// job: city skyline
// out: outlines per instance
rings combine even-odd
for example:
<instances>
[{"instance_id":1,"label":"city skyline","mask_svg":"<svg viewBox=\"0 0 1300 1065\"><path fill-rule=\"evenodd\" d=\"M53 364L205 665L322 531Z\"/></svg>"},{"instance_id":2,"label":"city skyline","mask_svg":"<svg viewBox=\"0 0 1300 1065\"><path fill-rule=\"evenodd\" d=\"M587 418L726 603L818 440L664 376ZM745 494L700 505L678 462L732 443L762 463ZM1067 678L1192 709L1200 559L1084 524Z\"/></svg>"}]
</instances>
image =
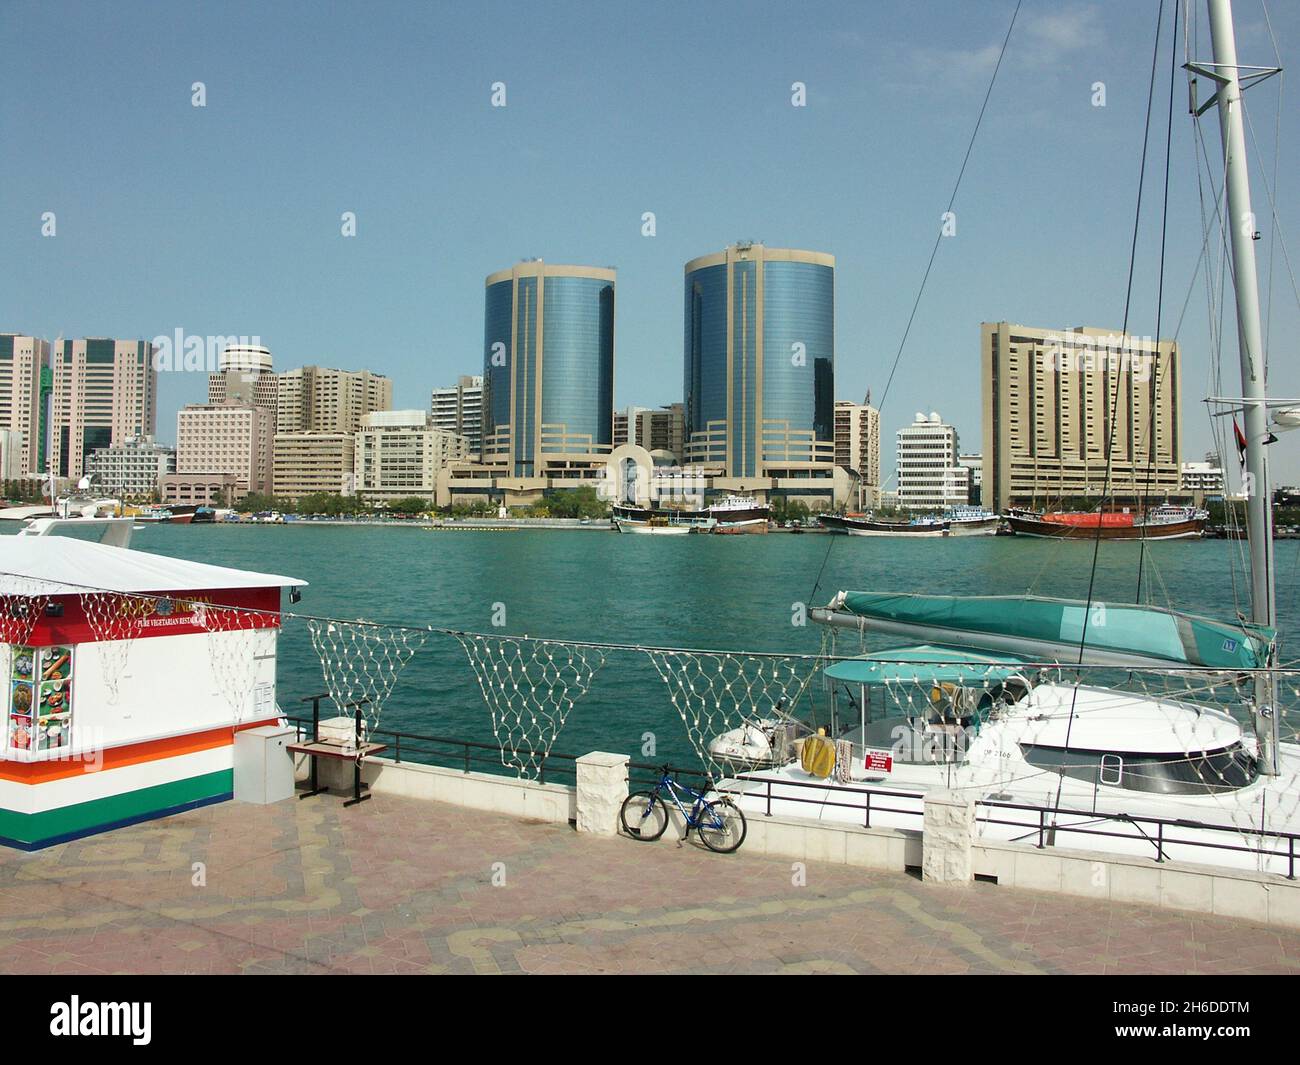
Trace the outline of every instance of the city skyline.
<instances>
[{"instance_id":1,"label":"city skyline","mask_svg":"<svg viewBox=\"0 0 1300 1065\"><path fill-rule=\"evenodd\" d=\"M615 407L679 402L681 264L741 239L826 250L838 260L836 400L876 396L887 440L919 409L941 409L967 439L978 439L979 322L1004 320L1120 328L1155 11L1124 4L1070 4L1022 13L956 204L956 236L944 241L892 385L885 385L1012 7L825 5L816 21L784 7L651 10L575 7L549 14L506 6L510 16L393 6L383 21L348 9L305 42L297 31L307 7L228 7L221 16L151 4L120 11L9 5L0 18L11 39L60 39L68 76L48 80L25 51L0 73L0 124L9 142L50 162L13 173L0 212L10 254L0 272L4 329L40 336L258 335L283 365L363 365L394 379L397 407L425 406L430 390L477 370L482 276L528 256L617 267L620 280ZM1200 402L1211 369L1204 311L1179 313L1192 286L1201 237L1185 91L1176 86L1163 337L1175 333L1185 354L1186 453L1213 446ZM1164 88L1159 83L1129 333L1154 336ZM206 374L160 373L159 424L170 426L180 405L203 400ZM1246 4L1238 34L1244 63L1274 61L1260 13ZM1275 282L1270 334L1288 344L1300 326L1284 277ZM1281 396L1300 392L1292 353L1275 342L1270 387ZM102 60L146 35L159 57L151 66L112 68ZM1278 170L1278 201L1296 198L1295 147L1285 146ZM1247 96L1261 139L1274 125L1269 87ZM1284 65L1298 35L1300 14L1273 13ZM1279 481L1296 481L1300 461L1279 447L1274 462ZM747 164L730 175L726 143L747 144ZM1265 211L1271 167L1256 167L1256 201ZM1259 218L1261 265L1267 267L1271 219ZM59 165L79 156L100 160L91 168ZM40 235L47 211L56 219L56 236ZM494 84L503 83L506 107L492 107ZM336 76L352 69L383 72L377 77ZM205 87L204 107L193 107L194 84ZM357 236L341 235L351 211Z\"/></svg>"}]
</instances>

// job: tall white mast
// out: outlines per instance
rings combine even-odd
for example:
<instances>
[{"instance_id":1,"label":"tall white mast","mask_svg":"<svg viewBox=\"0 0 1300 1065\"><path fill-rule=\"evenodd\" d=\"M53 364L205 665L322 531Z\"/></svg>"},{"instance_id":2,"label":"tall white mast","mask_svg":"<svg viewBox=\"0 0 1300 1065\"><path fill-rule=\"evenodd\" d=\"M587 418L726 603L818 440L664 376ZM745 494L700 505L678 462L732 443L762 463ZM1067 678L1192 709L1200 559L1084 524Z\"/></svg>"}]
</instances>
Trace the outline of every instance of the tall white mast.
<instances>
[{"instance_id":1,"label":"tall white mast","mask_svg":"<svg viewBox=\"0 0 1300 1065\"><path fill-rule=\"evenodd\" d=\"M1239 355L1245 427L1247 476L1243 485L1247 499L1247 529L1251 562L1251 621L1270 627L1276 624L1271 486L1268 469L1269 430L1265 391L1265 353L1262 339L1254 242L1258 237L1251 200L1241 98L1243 78L1254 81L1277 71L1273 68L1240 67L1238 61L1230 0L1208 0L1213 64L1189 64L1189 69L1215 81L1218 92L1197 113L1217 104L1224 160L1228 226L1230 233L1239 340ZM1278 720L1272 706L1271 685L1263 685L1257 694L1262 761L1265 772L1277 773Z\"/></svg>"}]
</instances>

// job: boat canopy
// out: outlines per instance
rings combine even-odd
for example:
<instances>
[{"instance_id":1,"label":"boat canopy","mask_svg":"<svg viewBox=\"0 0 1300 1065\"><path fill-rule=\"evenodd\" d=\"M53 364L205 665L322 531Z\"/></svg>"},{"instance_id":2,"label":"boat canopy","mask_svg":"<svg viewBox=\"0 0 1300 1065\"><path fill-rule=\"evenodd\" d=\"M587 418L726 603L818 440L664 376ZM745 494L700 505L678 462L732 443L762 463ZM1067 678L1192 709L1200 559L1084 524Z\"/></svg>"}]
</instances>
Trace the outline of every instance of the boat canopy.
<instances>
[{"instance_id":1,"label":"boat canopy","mask_svg":"<svg viewBox=\"0 0 1300 1065\"><path fill-rule=\"evenodd\" d=\"M1032 596L946 596L899 593L841 591L825 610L813 611L815 621L976 648L986 653L1009 652L1039 663L1052 662L1135 667L1168 666L1231 670L1266 668L1275 634L1274 629L1243 623L1232 624L1152 606L1084 601Z\"/></svg>"},{"instance_id":2,"label":"boat canopy","mask_svg":"<svg viewBox=\"0 0 1300 1065\"><path fill-rule=\"evenodd\" d=\"M859 684L919 683L990 684L999 683L1023 674L1024 660L1012 655L994 654L963 648L925 644L874 653L835 663L824 671L824 675L832 679Z\"/></svg>"}]
</instances>

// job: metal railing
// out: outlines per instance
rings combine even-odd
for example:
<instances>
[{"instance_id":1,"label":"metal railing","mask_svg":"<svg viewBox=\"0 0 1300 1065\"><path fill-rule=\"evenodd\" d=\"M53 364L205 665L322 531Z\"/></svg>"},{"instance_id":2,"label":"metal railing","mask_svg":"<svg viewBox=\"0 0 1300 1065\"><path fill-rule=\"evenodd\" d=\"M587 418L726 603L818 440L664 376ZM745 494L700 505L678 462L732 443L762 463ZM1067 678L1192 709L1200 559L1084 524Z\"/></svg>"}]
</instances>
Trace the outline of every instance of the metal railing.
<instances>
[{"instance_id":1,"label":"metal railing","mask_svg":"<svg viewBox=\"0 0 1300 1065\"><path fill-rule=\"evenodd\" d=\"M984 824L1027 829L1026 835L1036 835L1038 849L1056 845L1056 835L1070 833L1084 836L1132 840L1144 839L1153 846L1158 864L1167 861L1166 847L1174 846L1257 855L1286 860L1288 869L1287 879L1296 880L1297 843L1300 835L1283 832L1186 820L1047 807L993 800L977 800L977 808L1020 811L1036 815L1037 824L977 814L977 821ZM1171 830L1208 831L1257 839L1256 845L1184 838L1169 834ZM1129 824L1136 830L1137 835L1094 826L1098 824ZM1061 817L1085 818L1088 824L1063 825L1058 822ZM1265 847L1265 840L1275 840L1283 845L1281 849Z\"/></svg>"},{"instance_id":2,"label":"metal railing","mask_svg":"<svg viewBox=\"0 0 1300 1065\"><path fill-rule=\"evenodd\" d=\"M824 808L829 807L862 811L862 826L870 829L872 815L887 813L915 818L919 823L923 822L923 809L906 809L883 804L881 800L924 800L924 793L788 780L775 780L769 777L758 777L747 774L739 774L729 779L745 783L766 785L761 793L741 788L723 788L733 794L741 794L749 797L760 796L765 804L765 816L772 816L772 801L801 803ZM793 788L826 793L824 798L793 796L773 793L773 785L781 789ZM831 794L842 797L849 796L858 797L853 801L832 801Z\"/></svg>"},{"instance_id":3,"label":"metal railing","mask_svg":"<svg viewBox=\"0 0 1300 1065\"><path fill-rule=\"evenodd\" d=\"M442 736L376 728L367 730L367 738L386 744L396 765L406 762L460 769L465 772L496 770L498 774L511 768L503 762L499 745ZM546 784L548 776L576 780L576 755L552 752L540 759L538 782ZM318 721L315 715L311 718L286 716L288 723L297 729L299 737L314 736ZM329 696L318 695L302 700L319 702Z\"/></svg>"}]
</instances>

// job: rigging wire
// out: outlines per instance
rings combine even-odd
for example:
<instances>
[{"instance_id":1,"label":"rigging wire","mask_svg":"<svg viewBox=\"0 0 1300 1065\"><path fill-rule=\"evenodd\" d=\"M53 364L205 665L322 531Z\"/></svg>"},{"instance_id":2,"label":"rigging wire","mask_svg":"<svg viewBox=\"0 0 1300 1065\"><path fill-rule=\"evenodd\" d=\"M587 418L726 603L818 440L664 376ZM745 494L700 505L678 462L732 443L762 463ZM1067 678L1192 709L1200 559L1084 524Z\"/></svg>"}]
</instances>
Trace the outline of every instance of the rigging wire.
<instances>
[{"instance_id":1,"label":"rigging wire","mask_svg":"<svg viewBox=\"0 0 1300 1065\"><path fill-rule=\"evenodd\" d=\"M1145 478L1139 504L1139 514L1145 515L1155 463L1156 439L1156 409L1159 395L1162 363L1160 352L1165 274L1173 119L1173 108L1177 50L1176 45L1179 18L1178 5L1174 4L1174 23L1170 50L1168 103L1157 294L1153 383L1148 398L1149 414L1146 445L1148 459ZM1147 542L1144 535L1139 541L1139 554L1137 572L1135 602L1142 602L1143 579ZM1170 359L1171 365L1175 353L1171 348ZM1100 518L1097 532L1100 538Z\"/></svg>"},{"instance_id":2,"label":"rigging wire","mask_svg":"<svg viewBox=\"0 0 1300 1065\"><path fill-rule=\"evenodd\" d=\"M973 128L948 202L947 213L952 211L980 129L1022 5L1024 0L1017 0ZM941 228L932 247L926 267L895 355L877 411L883 412L888 395L918 310L941 243L944 238ZM837 534L831 533L826 552L809 598L810 603L815 601Z\"/></svg>"},{"instance_id":3,"label":"rigging wire","mask_svg":"<svg viewBox=\"0 0 1300 1065\"><path fill-rule=\"evenodd\" d=\"M1135 213L1134 217L1124 314L1121 336L1127 338L1145 179L1155 84L1163 25L1165 0L1160 0L1152 56ZM1101 495L1097 510L1097 518L1087 596L1080 629L1078 664L1082 665L1086 647L1088 627L1091 618L1101 539L1102 516L1106 498L1110 491L1115 434L1118 423L1118 407L1119 389L1123 376L1121 372L1116 372L1115 396L1111 409L1111 425L1107 437L1105 470ZM1077 682L1073 692L1064 741L1064 750L1069 748L1078 694ZM1056 804L1058 808L1065 777L1062 773L1058 780Z\"/></svg>"}]
</instances>

